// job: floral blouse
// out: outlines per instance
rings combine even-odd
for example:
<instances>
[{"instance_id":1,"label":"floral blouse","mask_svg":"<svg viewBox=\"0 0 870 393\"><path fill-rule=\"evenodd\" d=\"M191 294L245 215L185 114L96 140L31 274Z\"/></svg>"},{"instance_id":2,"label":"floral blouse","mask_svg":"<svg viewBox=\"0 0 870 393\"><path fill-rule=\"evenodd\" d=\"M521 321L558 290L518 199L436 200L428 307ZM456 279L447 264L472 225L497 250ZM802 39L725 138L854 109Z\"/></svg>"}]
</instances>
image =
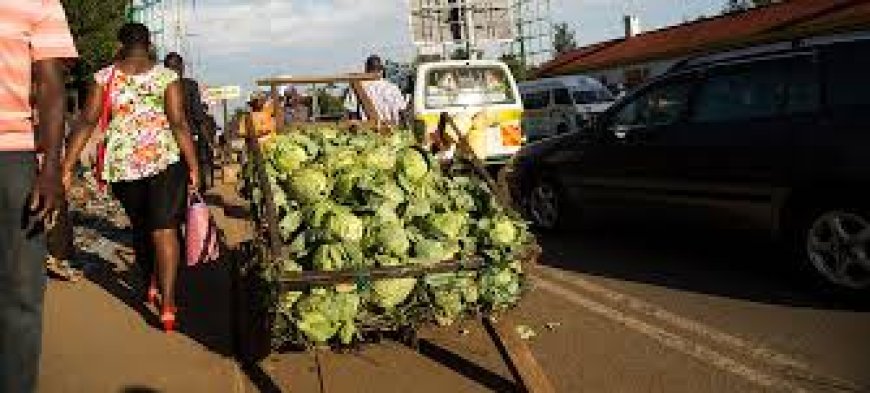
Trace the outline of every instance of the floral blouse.
<instances>
[{"instance_id":1,"label":"floral blouse","mask_svg":"<svg viewBox=\"0 0 870 393\"><path fill-rule=\"evenodd\" d=\"M178 79L177 73L161 65L156 65L148 72L136 75L124 74L120 69L116 69L111 91L111 119L106 132L106 148L103 172L103 180L109 183L142 179L156 175L180 160L180 150L165 114L165 92L169 85ZM95 74L95 81L104 88L112 72L113 65L103 69Z\"/></svg>"}]
</instances>

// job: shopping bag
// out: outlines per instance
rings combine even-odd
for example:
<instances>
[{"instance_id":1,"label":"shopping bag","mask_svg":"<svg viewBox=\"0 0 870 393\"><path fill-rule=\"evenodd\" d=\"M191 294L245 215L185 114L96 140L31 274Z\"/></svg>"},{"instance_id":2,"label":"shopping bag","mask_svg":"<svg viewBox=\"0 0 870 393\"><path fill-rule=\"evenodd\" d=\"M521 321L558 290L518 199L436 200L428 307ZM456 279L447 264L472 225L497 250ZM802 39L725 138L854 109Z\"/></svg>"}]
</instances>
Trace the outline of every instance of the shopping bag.
<instances>
[{"instance_id":1,"label":"shopping bag","mask_svg":"<svg viewBox=\"0 0 870 393\"><path fill-rule=\"evenodd\" d=\"M106 183L103 178L103 171L105 163L105 156L106 152L105 141L110 119L112 102L111 93L114 83L116 69L114 65L110 72L109 76L102 94L102 110L98 125L98 137L100 141L97 146L96 161L94 171L94 175L100 191L105 191Z\"/></svg>"},{"instance_id":2,"label":"shopping bag","mask_svg":"<svg viewBox=\"0 0 870 393\"><path fill-rule=\"evenodd\" d=\"M193 190L190 195L188 203L186 222L186 257L188 266L194 266L201 263L217 261L219 255L219 251L218 232L217 227L209 212L208 207L199 193Z\"/></svg>"}]
</instances>

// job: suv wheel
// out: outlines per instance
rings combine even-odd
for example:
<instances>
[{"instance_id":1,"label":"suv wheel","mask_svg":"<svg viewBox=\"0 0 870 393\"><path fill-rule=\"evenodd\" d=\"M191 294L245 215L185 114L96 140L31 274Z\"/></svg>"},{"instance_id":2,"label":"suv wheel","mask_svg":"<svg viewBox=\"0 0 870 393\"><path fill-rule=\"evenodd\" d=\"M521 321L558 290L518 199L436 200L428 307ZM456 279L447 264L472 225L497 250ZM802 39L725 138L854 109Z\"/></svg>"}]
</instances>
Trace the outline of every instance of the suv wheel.
<instances>
[{"instance_id":1,"label":"suv wheel","mask_svg":"<svg viewBox=\"0 0 870 393\"><path fill-rule=\"evenodd\" d=\"M562 200L558 188L548 182L540 182L531 188L527 197L528 205L528 212L533 224L539 228L546 230L555 230L560 226L562 219Z\"/></svg>"},{"instance_id":2,"label":"suv wheel","mask_svg":"<svg viewBox=\"0 0 870 393\"><path fill-rule=\"evenodd\" d=\"M855 290L861 290L870 289L870 215L849 209L841 210L825 209L810 215L803 226L799 238L803 244L799 245L805 258L817 272L829 282L846 289Z\"/></svg>"}]
</instances>

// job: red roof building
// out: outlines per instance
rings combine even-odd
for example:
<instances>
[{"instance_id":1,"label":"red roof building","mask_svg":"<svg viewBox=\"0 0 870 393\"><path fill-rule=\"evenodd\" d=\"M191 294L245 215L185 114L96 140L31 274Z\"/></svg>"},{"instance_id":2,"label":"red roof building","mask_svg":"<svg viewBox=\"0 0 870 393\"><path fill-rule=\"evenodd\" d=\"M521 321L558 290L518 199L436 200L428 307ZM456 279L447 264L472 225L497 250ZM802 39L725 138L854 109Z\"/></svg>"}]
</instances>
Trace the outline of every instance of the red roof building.
<instances>
[{"instance_id":1,"label":"red roof building","mask_svg":"<svg viewBox=\"0 0 870 393\"><path fill-rule=\"evenodd\" d=\"M654 74L662 73L671 65L685 57L774 42L823 35L860 31L870 31L870 0L791 0L764 7L713 17L626 37L587 46L564 54L538 68L533 75L540 77L548 77L575 74L587 74L599 77L609 84L621 83L631 86Z\"/></svg>"}]
</instances>

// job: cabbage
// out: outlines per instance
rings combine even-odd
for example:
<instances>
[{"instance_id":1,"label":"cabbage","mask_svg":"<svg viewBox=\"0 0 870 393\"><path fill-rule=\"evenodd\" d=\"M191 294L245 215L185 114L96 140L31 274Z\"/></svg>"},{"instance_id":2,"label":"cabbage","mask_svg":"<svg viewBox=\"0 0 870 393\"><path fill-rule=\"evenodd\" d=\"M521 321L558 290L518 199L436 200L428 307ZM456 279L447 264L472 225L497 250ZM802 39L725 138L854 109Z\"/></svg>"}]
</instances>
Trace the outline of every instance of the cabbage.
<instances>
[{"instance_id":1,"label":"cabbage","mask_svg":"<svg viewBox=\"0 0 870 393\"><path fill-rule=\"evenodd\" d=\"M391 222L380 226L374 229L375 235L370 240L369 246L375 247L385 254L400 257L407 256L411 246L409 238L405 230L399 222Z\"/></svg>"},{"instance_id":2,"label":"cabbage","mask_svg":"<svg viewBox=\"0 0 870 393\"><path fill-rule=\"evenodd\" d=\"M404 301L411 293L417 284L417 279L413 278L397 278L395 279L384 279L373 282L372 287L372 293L375 303L379 306L385 309L392 309L396 306Z\"/></svg>"},{"instance_id":3,"label":"cabbage","mask_svg":"<svg viewBox=\"0 0 870 393\"><path fill-rule=\"evenodd\" d=\"M313 266L315 270L326 271L342 270L345 266L345 261L344 250L340 244L325 244L318 247L313 256Z\"/></svg>"},{"instance_id":4,"label":"cabbage","mask_svg":"<svg viewBox=\"0 0 870 393\"><path fill-rule=\"evenodd\" d=\"M279 222L279 230L284 240L286 241L290 240L294 233L298 230L302 223L302 214L296 210L292 210L285 215Z\"/></svg>"},{"instance_id":5,"label":"cabbage","mask_svg":"<svg viewBox=\"0 0 870 393\"><path fill-rule=\"evenodd\" d=\"M458 247L449 245L440 241L428 239L421 239L414 244L414 253L417 258L427 263L434 263L444 261L453 258L458 251Z\"/></svg>"},{"instance_id":6,"label":"cabbage","mask_svg":"<svg viewBox=\"0 0 870 393\"><path fill-rule=\"evenodd\" d=\"M451 325L463 312L465 309L462 299L462 295L459 291L443 288L433 289L434 304L436 311L436 320L440 325L445 326Z\"/></svg>"},{"instance_id":7,"label":"cabbage","mask_svg":"<svg viewBox=\"0 0 870 393\"><path fill-rule=\"evenodd\" d=\"M448 241L453 241L458 239L462 233L466 224L467 219L464 213L456 212L449 212L447 213L440 213L431 215L427 218L427 222L429 231L432 235Z\"/></svg>"},{"instance_id":8,"label":"cabbage","mask_svg":"<svg viewBox=\"0 0 870 393\"><path fill-rule=\"evenodd\" d=\"M332 171L337 171L356 165L358 160L357 154L355 151L348 149L342 149L330 153L326 158L325 164L328 169Z\"/></svg>"},{"instance_id":9,"label":"cabbage","mask_svg":"<svg viewBox=\"0 0 870 393\"><path fill-rule=\"evenodd\" d=\"M293 173L290 180L290 188L293 196L303 203L311 203L325 199L329 192L329 180L322 172L315 169L307 168Z\"/></svg>"},{"instance_id":10,"label":"cabbage","mask_svg":"<svg viewBox=\"0 0 870 393\"><path fill-rule=\"evenodd\" d=\"M517 240L518 234L516 225L509 219L505 218L501 218L494 221L490 230L489 233L490 240L494 246L510 246Z\"/></svg>"},{"instance_id":11,"label":"cabbage","mask_svg":"<svg viewBox=\"0 0 870 393\"><path fill-rule=\"evenodd\" d=\"M333 307L328 294L318 294L312 293L312 294L299 300L296 307L298 315L296 326L310 340L316 343L324 343L337 334L340 326L338 322L330 319L328 316L328 310Z\"/></svg>"},{"instance_id":12,"label":"cabbage","mask_svg":"<svg viewBox=\"0 0 870 393\"><path fill-rule=\"evenodd\" d=\"M395 168L397 159L394 151L390 147L382 146L369 150L361 155L361 159L362 165L368 168L373 168L378 170L387 171L393 170Z\"/></svg>"},{"instance_id":13,"label":"cabbage","mask_svg":"<svg viewBox=\"0 0 870 393\"><path fill-rule=\"evenodd\" d=\"M347 242L359 242L362 238L364 231L363 221L355 215L344 209L335 209L326 217L326 229L330 236L338 241Z\"/></svg>"},{"instance_id":14,"label":"cabbage","mask_svg":"<svg viewBox=\"0 0 870 393\"><path fill-rule=\"evenodd\" d=\"M429 166L423 155L415 149L409 148L402 152L398 162L400 173L404 178L414 182L420 181L421 179L425 177L429 170Z\"/></svg>"},{"instance_id":15,"label":"cabbage","mask_svg":"<svg viewBox=\"0 0 870 393\"><path fill-rule=\"evenodd\" d=\"M517 302L521 293L521 287L519 275L507 267L499 267L491 266L486 268L481 272L480 281L480 297L495 309L503 308L511 305Z\"/></svg>"},{"instance_id":16,"label":"cabbage","mask_svg":"<svg viewBox=\"0 0 870 393\"><path fill-rule=\"evenodd\" d=\"M308 154L304 147L294 144L291 142L282 140L278 142L272 155L272 160L277 171L284 173L290 173L300 168L302 164L309 159Z\"/></svg>"}]
</instances>

